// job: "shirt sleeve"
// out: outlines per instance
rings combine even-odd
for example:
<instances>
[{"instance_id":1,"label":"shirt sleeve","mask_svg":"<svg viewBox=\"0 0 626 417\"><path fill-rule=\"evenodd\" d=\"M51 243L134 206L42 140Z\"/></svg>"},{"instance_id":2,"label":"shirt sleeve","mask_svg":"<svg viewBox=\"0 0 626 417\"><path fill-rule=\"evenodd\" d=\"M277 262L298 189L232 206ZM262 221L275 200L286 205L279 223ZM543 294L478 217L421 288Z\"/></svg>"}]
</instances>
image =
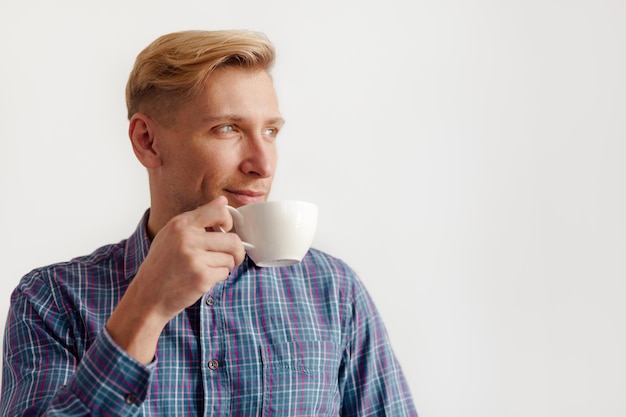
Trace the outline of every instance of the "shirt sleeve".
<instances>
[{"instance_id":1,"label":"shirt sleeve","mask_svg":"<svg viewBox=\"0 0 626 417\"><path fill-rule=\"evenodd\" d=\"M3 367L0 406L0 414L8 416L88 416L92 415L129 416L136 415L148 391L155 363L145 366L136 361L114 343L106 331L102 330L82 357L78 355L74 346L69 341L75 336L67 315L57 304L49 288L39 280L34 279L21 284L13 293L5 330L3 351Z\"/></svg>"},{"instance_id":2,"label":"shirt sleeve","mask_svg":"<svg viewBox=\"0 0 626 417\"><path fill-rule=\"evenodd\" d=\"M353 309L350 320L348 343L338 383L343 394L342 417L390 416L397 417L418 417L411 394L401 368L391 347L385 326L371 298L361 282L357 280L353 294Z\"/></svg>"}]
</instances>

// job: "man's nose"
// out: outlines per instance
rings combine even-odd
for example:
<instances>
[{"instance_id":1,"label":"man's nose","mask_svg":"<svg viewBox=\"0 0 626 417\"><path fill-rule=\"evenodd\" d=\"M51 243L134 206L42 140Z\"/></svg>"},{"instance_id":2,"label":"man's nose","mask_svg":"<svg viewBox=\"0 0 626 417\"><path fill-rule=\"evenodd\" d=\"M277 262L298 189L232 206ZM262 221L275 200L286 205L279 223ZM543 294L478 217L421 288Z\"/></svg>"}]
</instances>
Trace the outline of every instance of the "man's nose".
<instances>
[{"instance_id":1,"label":"man's nose","mask_svg":"<svg viewBox=\"0 0 626 417\"><path fill-rule=\"evenodd\" d=\"M273 140L268 140L260 134L252 136L247 136L243 160L241 166L241 170L246 174L256 176L260 178L267 178L272 176L274 172L276 160L276 148Z\"/></svg>"}]
</instances>

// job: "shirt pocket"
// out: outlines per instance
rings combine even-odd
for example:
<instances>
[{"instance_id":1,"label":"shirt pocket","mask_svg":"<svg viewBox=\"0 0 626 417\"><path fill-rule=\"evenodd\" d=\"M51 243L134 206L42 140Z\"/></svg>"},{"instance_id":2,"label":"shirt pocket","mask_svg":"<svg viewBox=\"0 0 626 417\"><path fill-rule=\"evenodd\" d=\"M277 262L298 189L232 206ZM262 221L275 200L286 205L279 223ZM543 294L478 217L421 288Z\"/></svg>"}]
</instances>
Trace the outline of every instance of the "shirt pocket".
<instances>
[{"instance_id":1,"label":"shirt pocket","mask_svg":"<svg viewBox=\"0 0 626 417\"><path fill-rule=\"evenodd\" d=\"M261 351L263 366L263 416L339 416L340 398L338 384L338 372L341 355L339 347L333 343L321 341L309 341L278 344L262 346Z\"/></svg>"}]
</instances>

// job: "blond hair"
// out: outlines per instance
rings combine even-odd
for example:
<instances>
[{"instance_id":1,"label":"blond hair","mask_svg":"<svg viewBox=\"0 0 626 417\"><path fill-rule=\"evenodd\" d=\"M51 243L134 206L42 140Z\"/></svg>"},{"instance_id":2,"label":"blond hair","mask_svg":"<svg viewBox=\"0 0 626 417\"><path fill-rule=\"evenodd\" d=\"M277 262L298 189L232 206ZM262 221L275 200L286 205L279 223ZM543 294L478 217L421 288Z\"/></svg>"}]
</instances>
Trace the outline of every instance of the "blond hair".
<instances>
[{"instance_id":1,"label":"blond hair","mask_svg":"<svg viewBox=\"0 0 626 417\"><path fill-rule=\"evenodd\" d=\"M195 97L201 89L206 78L217 68L225 66L235 66L245 68L258 68L269 72L274 62L275 56L274 48L266 36L260 33L248 31L199 31L195 30L171 33L158 38L143 50L137 57L126 87L126 100L129 120L136 112L149 112L158 117L170 117L179 105Z\"/></svg>"}]
</instances>

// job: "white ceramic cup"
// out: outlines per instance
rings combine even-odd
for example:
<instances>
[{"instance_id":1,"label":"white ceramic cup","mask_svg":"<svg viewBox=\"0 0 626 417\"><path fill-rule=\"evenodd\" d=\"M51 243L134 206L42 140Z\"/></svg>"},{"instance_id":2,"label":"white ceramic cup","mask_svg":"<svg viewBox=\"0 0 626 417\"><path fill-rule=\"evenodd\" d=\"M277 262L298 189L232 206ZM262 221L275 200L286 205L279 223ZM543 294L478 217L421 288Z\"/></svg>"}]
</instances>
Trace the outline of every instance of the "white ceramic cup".
<instances>
[{"instance_id":1,"label":"white ceramic cup","mask_svg":"<svg viewBox=\"0 0 626 417\"><path fill-rule=\"evenodd\" d=\"M238 208L227 207L233 218L234 230L244 243L248 255L258 267L276 267L293 265L299 263L306 254L310 247L314 238L317 225L318 210L317 206L311 203L302 201L268 201L246 205Z\"/></svg>"}]
</instances>

